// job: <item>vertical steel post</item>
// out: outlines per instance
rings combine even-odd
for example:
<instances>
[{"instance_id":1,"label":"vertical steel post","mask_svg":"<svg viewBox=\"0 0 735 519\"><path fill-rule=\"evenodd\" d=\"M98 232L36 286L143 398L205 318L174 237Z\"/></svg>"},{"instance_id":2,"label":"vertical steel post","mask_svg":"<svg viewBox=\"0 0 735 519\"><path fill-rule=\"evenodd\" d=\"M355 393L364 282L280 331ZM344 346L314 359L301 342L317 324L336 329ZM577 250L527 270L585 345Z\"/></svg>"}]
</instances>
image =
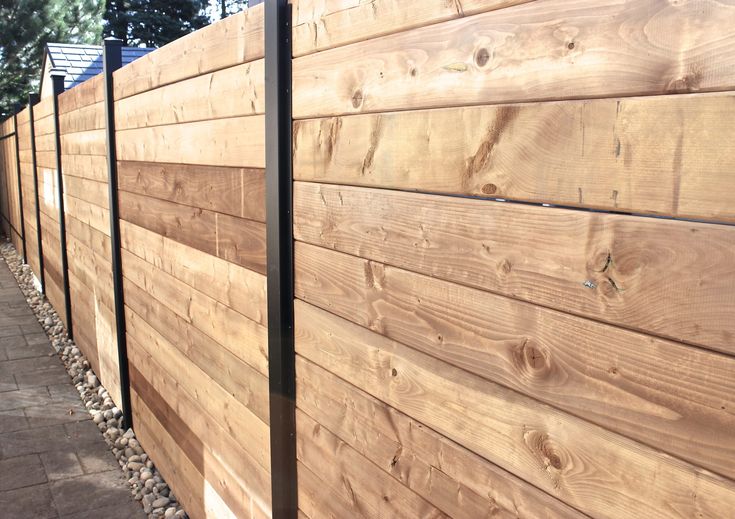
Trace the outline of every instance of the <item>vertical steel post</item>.
<instances>
[{"instance_id":1,"label":"vertical steel post","mask_svg":"<svg viewBox=\"0 0 735 519\"><path fill-rule=\"evenodd\" d=\"M40 212L40 198L38 190L38 178L35 135L34 107L39 101L39 95L35 93L31 93L28 97L30 128L31 148L35 205L37 239L39 266L38 278L41 286L41 293L44 294L46 289L45 280L43 255L42 234Z\"/></svg>"},{"instance_id":2,"label":"vertical steel post","mask_svg":"<svg viewBox=\"0 0 735 519\"><path fill-rule=\"evenodd\" d=\"M23 207L23 199L22 182L19 152L19 138L17 112L14 116L15 140L16 165L18 189L19 209L21 224L22 253L23 263L27 265L27 257L26 238L25 223Z\"/></svg>"},{"instance_id":3,"label":"vertical steel post","mask_svg":"<svg viewBox=\"0 0 735 519\"><path fill-rule=\"evenodd\" d=\"M124 422L127 427L133 426L130 392L130 387L127 349L121 252L117 166L116 150L113 72L122 66L122 40L115 38L108 38L104 40L103 62L107 155L110 226L113 284L118 361L123 417Z\"/></svg>"},{"instance_id":4,"label":"vertical steel post","mask_svg":"<svg viewBox=\"0 0 735 519\"><path fill-rule=\"evenodd\" d=\"M68 256L67 252L64 197L62 165L62 160L59 118L59 95L64 92L64 83L65 71L53 68L50 72L53 88L53 108L56 163L57 192L58 196L59 216L59 231L60 251L66 320L66 326L68 337L73 340L73 325L68 267Z\"/></svg>"},{"instance_id":5,"label":"vertical steel post","mask_svg":"<svg viewBox=\"0 0 735 519\"><path fill-rule=\"evenodd\" d=\"M295 368L293 295L294 291L292 219L292 178L291 49L291 9L288 0L268 0L265 5L266 162L266 193L268 326L270 425L272 514L274 519L296 518L298 509L297 498L295 416Z\"/></svg>"}]
</instances>

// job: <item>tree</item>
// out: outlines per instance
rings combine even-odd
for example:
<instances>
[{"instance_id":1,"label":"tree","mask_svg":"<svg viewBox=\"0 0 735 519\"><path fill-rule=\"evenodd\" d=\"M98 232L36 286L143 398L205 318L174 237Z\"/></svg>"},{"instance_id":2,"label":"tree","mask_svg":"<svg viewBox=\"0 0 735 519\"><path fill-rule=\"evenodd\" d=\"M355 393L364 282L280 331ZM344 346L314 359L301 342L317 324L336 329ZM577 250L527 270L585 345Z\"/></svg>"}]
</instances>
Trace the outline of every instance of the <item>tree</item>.
<instances>
[{"instance_id":1,"label":"tree","mask_svg":"<svg viewBox=\"0 0 735 519\"><path fill-rule=\"evenodd\" d=\"M119 37L129 45L141 45L149 47L158 47L177 39L210 23L205 15L207 0L106 0L104 35Z\"/></svg>"},{"instance_id":2,"label":"tree","mask_svg":"<svg viewBox=\"0 0 735 519\"><path fill-rule=\"evenodd\" d=\"M243 10L248 6L248 0L216 0L213 2L217 5L219 12L219 17L216 19L222 19L230 15L234 14ZM214 14L214 9L212 9L212 14L209 16L213 19L215 19Z\"/></svg>"},{"instance_id":3,"label":"tree","mask_svg":"<svg viewBox=\"0 0 735 519\"><path fill-rule=\"evenodd\" d=\"M4 118L13 113L19 104L25 104L28 93L37 88L41 75L41 63L45 44L49 42L76 43L98 43L101 37L102 18L102 0L0 0L0 118Z\"/></svg>"}]
</instances>

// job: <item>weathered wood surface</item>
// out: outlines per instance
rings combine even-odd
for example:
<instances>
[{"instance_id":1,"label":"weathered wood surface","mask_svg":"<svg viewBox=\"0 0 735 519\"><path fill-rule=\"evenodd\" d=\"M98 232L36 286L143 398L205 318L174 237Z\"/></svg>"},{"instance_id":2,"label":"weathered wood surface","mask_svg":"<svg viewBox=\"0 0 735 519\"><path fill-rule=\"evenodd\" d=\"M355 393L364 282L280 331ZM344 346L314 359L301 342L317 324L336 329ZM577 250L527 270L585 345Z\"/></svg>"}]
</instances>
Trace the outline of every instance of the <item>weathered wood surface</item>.
<instances>
[{"instance_id":1,"label":"weathered wood surface","mask_svg":"<svg viewBox=\"0 0 735 519\"><path fill-rule=\"evenodd\" d=\"M735 353L735 269L735 227L676 221L458 198L319 184L296 183L294 198L295 235L298 239L430 275L588 317L729 353Z\"/></svg>"},{"instance_id":2,"label":"weathered wood surface","mask_svg":"<svg viewBox=\"0 0 735 519\"><path fill-rule=\"evenodd\" d=\"M383 335L483 377L722 474L735 477L735 414L730 401L735 379L735 362L732 358L595 322L377 263L296 242L296 296Z\"/></svg>"},{"instance_id":3,"label":"weathered wood surface","mask_svg":"<svg viewBox=\"0 0 735 519\"><path fill-rule=\"evenodd\" d=\"M366 392L583 512L595 517L722 517L735 507L735 484L628 439L511 391L302 302L296 301L297 352Z\"/></svg>"},{"instance_id":4,"label":"weathered wood surface","mask_svg":"<svg viewBox=\"0 0 735 519\"><path fill-rule=\"evenodd\" d=\"M118 167L119 189L193 207L198 207L258 221L265 222L265 180L264 169L231 168L212 166L196 166L181 164L134 162L120 161Z\"/></svg>"},{"instance_id":5,"label":"weathered wood surface","mask_svg":"<svg viewBox=\"0 0 735 519\"><path fill-rule=\"evenodd\" d=\"M489 10L498 9L534 0L375 0L367 2L359 0L343 0L335 3L323 0L293 0L293 55L297 56L386 35Z\"/></svg>"},{"instance_id":6,"label":"weathered wood surface","mask_svg":"<svg viewBox=\"0 0 735 519\"><path fill-rule=\"evenodd\" d=\"M116 135L118 160L127 161L160 162L255 168L265 168L265 120L263 115L229 118L119 131Z\"/></svg>"},{"instance_id":7,"label":"weathered wood surface","mask_svg":"<svg viewBox=\"0 0 735 519\"><path fill-rule=\"evenodd\" d=\"M472 519L484 517L585 517L578 512L423 425L300 356L297 356L297 407L318 422L365 457L358 465L373 463L451 517Z\"/></svg>"},{"instance_id":8,"label":"weathered wood surface","mask_svg":"<svg viewBox=\"0 0 735 519\"><path fill-rule=\"evenodd\" d=\"M211 211L127 192L120 192L120 218L129 222L191 247L238 264L261 274L265 274L266 247L265 224Z\"/></svg>"},{"instance_id":9,"label":"weathered wood surface","mask_svg":"<svg viewBox=\"0 0 735 519\"><path fill-rule=\"evenodd\" d=\"M729 173L735 168L735 128L730 122L735 116L735 96L731 93L552 102L511 105L467 107L351 116L299 121L294 126L294 178L302 180L509 199L628 212L668 215L686 218L735 221L730 193L735 189L735 177Z\"/></svg>"},{"instance_id":10,"label":"weathered wood surface","mask_svg":"<svg viewBox=\"0 0 735 519\"><path fill-rule=\"evenodd\" d=\"M120 99L158 87L210 72L258 59L264 57L264 5L257 5L176 40L165 47L140 58L114 73L114 83L115 99Z\"/></svg>"},{"instance_id":11,"label":"weathered wood surface","mask_svg":"<svg viewBox=\"0 0 735 519\"><path fill-rule=\"evenodd\" d=\"M60 113L59 119L61 132L64 134L83 131L88 131L100 129L104 129L106 125L104 102L98 102L73 111L65 113Z\"/></svg>"},{"instance_id":12,"label":"weathered wood surface","mask_svg":"<svg viewBox=\"0 0 735 519\"><path fill-rule=\"evenodd\" d=\"M265 112L264 59L258 60L206 74L155 89L117 101L115 105L115 125L118 130L232 117L262 114Z\"/></svg>"},{"instance_id":13,"label":"weathered wood surface","mask_svg":"<svg viewBox=\"0 0 735 519\"><path fill-rule=\"evenodd\" d=\"M60 115L72 112L78 111L90 105L104 101L104 75L100 74L89 79L69 90L62 93L59 97L59 111Z\"/></svg>"},{"instance_id":14,"label":"weathered wood surface","mask_svg":"<svg viewBox=\"0 0 735 519\"><path fill-rule=\"evenodd\" d=\"M674 3L664 0L547 0L501 9L300 57L293 61L293 115L297 118L355 113L494 103L729 90L735 86L735 69L731 66L735 50L735 38L729 28L735 24L735 11L731 0L710 0Z\"/></svg>"}]
</instances>

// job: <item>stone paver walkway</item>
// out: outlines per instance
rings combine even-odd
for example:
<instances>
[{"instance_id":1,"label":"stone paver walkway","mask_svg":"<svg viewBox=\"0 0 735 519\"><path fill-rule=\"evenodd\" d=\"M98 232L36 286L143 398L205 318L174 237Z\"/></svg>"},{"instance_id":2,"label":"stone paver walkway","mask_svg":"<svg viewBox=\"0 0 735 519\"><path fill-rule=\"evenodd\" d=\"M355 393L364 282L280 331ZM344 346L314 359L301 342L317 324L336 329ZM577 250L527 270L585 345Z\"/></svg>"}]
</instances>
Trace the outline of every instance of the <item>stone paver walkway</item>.
<instances>
[{"instance_id":1,"label":"stone paver walkway","mask_svg":"<svg viewBox=\"0 0 735 519\"><path fill-rule=\"evenodd\" d=\"M34 316L5 262L0 259L0 516L4 519L52 519L93 518L122 519L146 517L139 504L132 500L129 489L116 460L82 403L61 361L55 353L43 329Z\"/></svg>"}]
</instances>

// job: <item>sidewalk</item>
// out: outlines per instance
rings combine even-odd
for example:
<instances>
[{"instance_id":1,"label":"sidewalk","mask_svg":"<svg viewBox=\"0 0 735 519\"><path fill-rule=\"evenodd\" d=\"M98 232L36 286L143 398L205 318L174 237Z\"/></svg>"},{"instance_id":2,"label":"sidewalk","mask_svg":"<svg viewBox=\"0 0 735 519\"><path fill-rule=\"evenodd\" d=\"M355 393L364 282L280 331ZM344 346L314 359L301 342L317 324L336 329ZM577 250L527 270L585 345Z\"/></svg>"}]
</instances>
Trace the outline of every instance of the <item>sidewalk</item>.
<instances>
[{"instance_id":1,"label":"sidewalk","mask_svg":"<svg viewBox=\"0 0 735 519\"><path fill-rule=\"evenodd\" d=\"M5 262L0 259L0 516L4 519L76 519L99 518L114 519L145 518L142 508L133 499L116 460L85 408L62 363L55 353L43 329L34 316Z\"/></svg>"}]
</instances>

